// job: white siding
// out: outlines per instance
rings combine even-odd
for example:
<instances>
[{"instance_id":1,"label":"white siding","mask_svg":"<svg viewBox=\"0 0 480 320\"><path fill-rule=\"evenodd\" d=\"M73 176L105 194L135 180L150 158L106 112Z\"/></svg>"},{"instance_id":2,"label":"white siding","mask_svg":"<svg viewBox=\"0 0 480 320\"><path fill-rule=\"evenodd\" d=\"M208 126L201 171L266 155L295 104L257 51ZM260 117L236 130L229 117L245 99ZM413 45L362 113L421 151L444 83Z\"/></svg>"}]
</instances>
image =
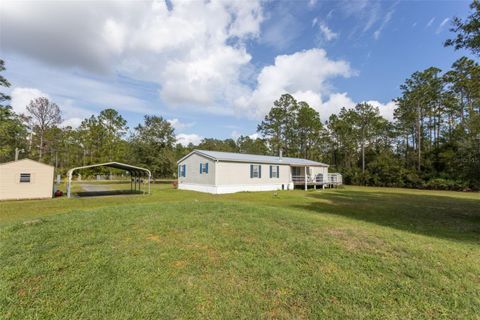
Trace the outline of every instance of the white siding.
<instances>
[{"instance_id":1,"label":"white siding","mask_svg":"<svg viewBox=\"0 0 480 320\"><path fill-rule=\"evenodd\" d=\"M328 167L311 167L312 176L315 177L316 177L317 174L323 174L323 179L325 183L328 181Z\"/></svg>"},{"instance_id":2,"label":"white siding","mask_svg":"<svg viewBox=\"0 0 480 320\"><path fill-rule=\"evenodd\" d=\"M270 178L270 164L245 163L235 162L219 162L217 168L218 172L217 183L218 186L237 186L258 185L256 186L276 185L281 189L282 184L288 184L290 181L290 165L279 165L279 178ZM253 165L261 165L261 178L250 178L250 166Z\"/></svg>"},{"instance_id":3,"label":"white siding","mask_svg":"<svg viewBox=\"0 0 480 320\"><path fill-rule=\"evenodd\" d=\"M215 161L199 155L197 154L193 154L188 157L179 163L178 166L186 165L186 176L184 177L178 176L179 187L180 189L181 184L202 185L215 186L215 176L216 172L215 167ZM200 163L208 163L208 173L200 173Z\"/></svg>"}]
</instances>

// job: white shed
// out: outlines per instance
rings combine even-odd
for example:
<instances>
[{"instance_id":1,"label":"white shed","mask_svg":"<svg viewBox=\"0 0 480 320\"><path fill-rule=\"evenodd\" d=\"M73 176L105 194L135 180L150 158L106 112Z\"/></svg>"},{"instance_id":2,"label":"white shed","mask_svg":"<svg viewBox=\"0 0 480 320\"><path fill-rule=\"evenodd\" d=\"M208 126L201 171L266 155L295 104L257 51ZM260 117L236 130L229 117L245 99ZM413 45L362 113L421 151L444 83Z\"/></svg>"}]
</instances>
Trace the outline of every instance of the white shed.
<instances>
[{"instance_id":1,"label":"white shed","mask_svg":"<svg viewBox=\"0 0 480 320\"><path fill-rule=\"evenodd\" d=\"M43 163L28 159L24 159L0 164L0 200L34 199L52 198L53 194L54 171L54 167Z\"/></svg>"}]
</instances>

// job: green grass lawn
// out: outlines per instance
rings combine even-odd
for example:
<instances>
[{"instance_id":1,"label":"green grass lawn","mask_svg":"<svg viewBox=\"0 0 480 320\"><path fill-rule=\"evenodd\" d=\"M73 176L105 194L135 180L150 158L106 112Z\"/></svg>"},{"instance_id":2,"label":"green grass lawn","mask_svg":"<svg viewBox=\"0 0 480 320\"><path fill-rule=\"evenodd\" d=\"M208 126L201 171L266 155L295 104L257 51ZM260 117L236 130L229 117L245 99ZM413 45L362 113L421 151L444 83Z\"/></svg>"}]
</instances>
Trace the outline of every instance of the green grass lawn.
<instances>
[{"instance_id":1,"label":"green grass lawn","mask_svg":"<svg viewBox=\"0 0 480 320\"><path fill-rule=\"evenodd\" d=\"M380 318L436 318L478 319L480 307L480 194L355 187L334 190L243 193L219 196L171 189L168 184L152 185L152 194L29 201L0 202L0 319L86 319L245 318Z\"/></svg>"}]
</instances>

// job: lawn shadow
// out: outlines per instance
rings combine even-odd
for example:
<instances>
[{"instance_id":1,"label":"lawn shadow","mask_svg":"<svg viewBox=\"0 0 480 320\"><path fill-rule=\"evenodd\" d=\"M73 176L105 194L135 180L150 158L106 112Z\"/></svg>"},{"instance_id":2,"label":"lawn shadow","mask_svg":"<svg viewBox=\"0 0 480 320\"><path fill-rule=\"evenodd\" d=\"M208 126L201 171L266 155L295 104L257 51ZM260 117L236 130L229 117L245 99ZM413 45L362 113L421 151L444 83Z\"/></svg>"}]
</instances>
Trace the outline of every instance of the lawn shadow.
<instances>
[{"instance_id":1,"label":"lawn shadow","mask_svg":"<svg viewBox=\"0 0 480 320\"><path fill-rule=\"evenodd\" d=\"M80 197L92 197L107 196L128 195L140 195L145 193L143 191L127 190L106 190L104 191L86 191L78 192L74 193L75 196Z\"/></svg>"},{"instance_id":2,"label":"lawn shadow","mask_svg":"<svg viewBox=\"0 0 480 320\"><path fill-rule=\"evenodd\" d=\"M337 215L424 235L467 242L480 243L480 200L470 199L463 199L446 196L439 196L420 194L400 194L377 192L367 192L343 190L336 191L312 193L307 196L319 200L303 205L294 204L294 207L319 213Z\"/></svg>"}]
</instances>

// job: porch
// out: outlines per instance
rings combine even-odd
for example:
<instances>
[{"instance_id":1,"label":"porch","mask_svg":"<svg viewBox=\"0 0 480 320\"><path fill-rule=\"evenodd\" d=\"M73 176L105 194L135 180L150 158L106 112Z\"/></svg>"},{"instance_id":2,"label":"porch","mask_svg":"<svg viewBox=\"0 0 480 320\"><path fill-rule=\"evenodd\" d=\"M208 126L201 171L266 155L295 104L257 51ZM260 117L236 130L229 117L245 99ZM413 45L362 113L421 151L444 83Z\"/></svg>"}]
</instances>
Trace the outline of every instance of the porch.
<instances>
[{"instance_id":1,"label":"porch","mask_svg":"<svg viewBox=\"0 0 480 320\"><path fill-rule=\"evenodd\" d=\"M306 191L309 186L313 186L315 190L317 186L321 186L323 188L326 183L328 182L327 178L323 173L315 172L312 167L308 166L291 166L291 181L294 186L304 186Z\"/></svg>"}]
</instances>

